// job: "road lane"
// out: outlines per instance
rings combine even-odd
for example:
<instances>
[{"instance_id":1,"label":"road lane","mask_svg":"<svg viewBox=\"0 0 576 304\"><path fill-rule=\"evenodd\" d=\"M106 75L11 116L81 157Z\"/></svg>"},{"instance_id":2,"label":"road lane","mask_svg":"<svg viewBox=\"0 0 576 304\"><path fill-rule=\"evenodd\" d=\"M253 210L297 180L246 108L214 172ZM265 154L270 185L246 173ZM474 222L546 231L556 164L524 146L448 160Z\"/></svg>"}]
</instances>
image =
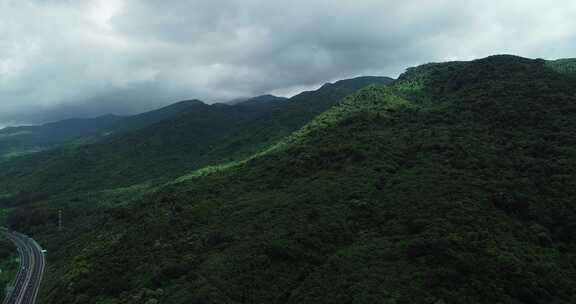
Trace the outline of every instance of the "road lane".
<instances>
[{"instance_id":1,"label":"road lane","mask_svg":"<svg viewBox=\"0 0 576 304\"><path fill-rule=\"evenodd\" d=\"M45 266L45 258L41 247L32 239L25 235L15 232L6 232L7 237L15 244L18 249L20 260L20 268L15 280L12 292L4 299L3 304L34 304L36 301Z\"/></svg>"}]
</instances>

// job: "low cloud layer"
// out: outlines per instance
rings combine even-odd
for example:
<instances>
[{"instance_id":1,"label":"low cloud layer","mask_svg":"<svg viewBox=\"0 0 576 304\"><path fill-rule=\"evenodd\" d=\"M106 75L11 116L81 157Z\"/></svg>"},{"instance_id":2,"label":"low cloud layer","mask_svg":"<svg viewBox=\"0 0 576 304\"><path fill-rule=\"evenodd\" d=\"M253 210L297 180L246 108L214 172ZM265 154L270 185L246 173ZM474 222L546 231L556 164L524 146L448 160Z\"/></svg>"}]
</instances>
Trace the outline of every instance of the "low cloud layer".
<instances>
[{"instance_id":1,"label":"low cloud layer","mask_svg":"<svg viewBox=\"0 0 576 304\"><path fill-rule=\"evenodd\" d=\"M185 98L217 101L266 93L290 94L300 88L313 86L332 80L360 75L380 75L397 76L406 67L431 61L462 60L503 53L550 59L575 56L576 52L576 1L561 0L553 2L537 0L470 1L454 0L295 0L282 2L265 0L85 0L0 0L0 125L41 122L75 116L94 116L107 113L125 114L143 111Z\"/></svg>"}]
</instances>

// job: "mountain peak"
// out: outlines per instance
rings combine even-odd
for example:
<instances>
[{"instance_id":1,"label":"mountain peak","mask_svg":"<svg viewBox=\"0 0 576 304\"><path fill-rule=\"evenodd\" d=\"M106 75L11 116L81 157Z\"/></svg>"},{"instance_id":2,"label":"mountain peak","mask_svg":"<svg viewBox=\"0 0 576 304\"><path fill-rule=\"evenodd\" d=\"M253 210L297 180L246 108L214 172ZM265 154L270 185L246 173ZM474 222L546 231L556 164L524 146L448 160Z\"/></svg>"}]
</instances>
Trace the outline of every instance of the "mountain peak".
<instances>
[{"instance_id":1,"label":"mountain peak","mask_svg":"<svg viewBox=\"0 0 576 304\"><path fill-rule=\"evenodd\" d=\"M394 81L394 79L389 77L381 76L360 76L355 78L345 79L339 80L333 83L328 82L323 85L320 89L324 89L333 87L348 88L354 88L358 89L365 86L372 84L378 83L383 84L388 84Z\"/></svg>"},{"instance_id":2,"label":"mountain peak","mask_svg":"<svg viewBox=\"0 0 576 304\"><path fill-rule=\"evenodd\" d=\"M206 105L206 103L200 100L196 99L190 99L188 100L184 100L173 103L165 107L159 109L157 110L161 110L167 108L181 106L192 106L197 105L195 106L202 105Z\"/></svg>"},{"instance_id":3,"label":"mountain peak","mask_svg":"<svg viewBox=\"0 0 576 304\"><path fill-rule=\"evenodd\" d=\"M242 106L249 105L263 104L270 103L281 102L287 100L287 98L283 97L279 97L274 95L268 94L264 94L266 95L262 95L247 99L240 102L236 103L236 105L244 105Z\"/></svg>"}]
</instances>

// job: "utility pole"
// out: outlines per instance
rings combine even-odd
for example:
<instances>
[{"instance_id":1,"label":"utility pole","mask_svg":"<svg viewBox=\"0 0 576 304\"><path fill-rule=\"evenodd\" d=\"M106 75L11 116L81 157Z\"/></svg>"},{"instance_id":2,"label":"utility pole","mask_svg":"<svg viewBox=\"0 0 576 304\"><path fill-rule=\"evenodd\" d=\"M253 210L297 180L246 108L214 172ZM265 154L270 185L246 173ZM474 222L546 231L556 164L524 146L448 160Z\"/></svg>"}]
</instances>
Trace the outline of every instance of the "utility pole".
<instances>
[{"instance_id":1,"label":"utility pole","mask_svg":"<svg viewBox=\"0 0 576 304\"><path fill-rule=\"evenodd\" d=\"M58 214L58 231L62 231L62 216L63 218L62 214L62 211L63 210L59 209Z\"/></svg>"}]
</instances>

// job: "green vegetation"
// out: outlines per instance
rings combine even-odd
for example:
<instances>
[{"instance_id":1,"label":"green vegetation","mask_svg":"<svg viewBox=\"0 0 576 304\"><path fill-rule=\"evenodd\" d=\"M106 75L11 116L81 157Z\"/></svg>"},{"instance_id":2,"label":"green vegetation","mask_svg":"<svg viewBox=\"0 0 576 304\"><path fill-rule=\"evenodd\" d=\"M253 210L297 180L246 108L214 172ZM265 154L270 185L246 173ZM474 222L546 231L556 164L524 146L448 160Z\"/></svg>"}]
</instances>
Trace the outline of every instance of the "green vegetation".
<instances>
[{"instance_id":1,"label":"green vegetation","mask_svg":"<svg viewBox=\"0 0 576 304\"><path fill-rule=\"evenodd\" d=\"M37 126L8 127L0 130L0 161L5 161L17 157L60 147L64 145L77 146L96 143L109 137L139 130L163 121L173 119L196 110L201 101L195 100L184 100L159 109L132 116L122 117L114 115L106 115L94 118L84 119L69 119Z\"/></svg>"},{"instance_id":2,"label":"green vegetation","mask_svg":"<svg viewBox=\"0 0 576 304\"><path fill-rule=\"evenodd\" d=\"M12 242L5 237L2 230L0 232L3 234L0 234L0 299L4 299L6 291L6 287L11 284L15 277L18 270L18 262L16 249Z\"/></svg>"},{"instance_id":3,"label":"green vegetation","mask_svg":"<svg viewBox=\"0 0 576 304\"><path fill-rule=\"evenodd\" d=\"M576 75L576 59L572 58L570 59L562 59L551 61L547 61L546 64L549 67L559 72L567 74Z\"/></svg>"},{"instance_id":4,"label":"green vegetation","mask_svg":"<svg viewBox=\"0 0 576 304\"><path fill-rule=\"evenodd\" d=\"M390 86L369 85L331 107L330 101L344 86L326 86L317 92L307 93L240 125L208 149L201 157L212 158L214 166L204 167L207 162L177 170L171 159L147 157L184 176L162 184L151 182L139 184L134 177L126 188L116 177L102 189L94 185L83 191L64 191L11 211L8 221L13 228L33 234L49 251L48 278L41 295L44 303L204 303L518 303L576 303L576 141L576 90L573 77L550 66L547 62L511 56L493 56L481 60L433 64L410 69ZM162 133L154 128L130 135L138 143L136 136L160 134L164 142L149 151L171 145L168 136L181 128ZM56 213L65 210L65 231L56 230ZM324 106L298 100L312 94ZM206 111L206 120L221 118L215 114ZM233 151L234 158L215 157ZM159 166L145 161L143 168Z\"/></svg>"},{"instance_id":5,"label":"green vegetation","mask_svg":"<svg viewBox=\"0 0 576 304\"><path fill-rule=\"evenodd\" d=\"M160 122L173 119L191 112L195 111L198 106L204 104L198 100L184 100L159 109L132 116L122 119L111 126L102 130L99 132L101 136L108 136L115 134L133 131L145 128Z\"/></svg>"},{"instance_id":6,"label":"green vegetation","mask_svg":"<svg viewBox=\"0 0 576 304\"><path fill-rule=\"evenodd\" d=\"M94 118L82 119L68 119L56 122L35 126L8 127L0 130L0 161L5 161L17 157L60 147L64 145L75 146L94 143L111 136L142 129L163 121L172 119L195 110L198 104L203 103L196 100L186 100L155 110L132 116L122 117L114 115L106 115Z\"/></svg>"},{"instance_id":7,"label":"green vegetation","mask_svg":"<svg viewBox=\"0 0 576 304\"><path fill-rule=\"evenodd\" d=\"M214 165L246 158L272 144L301 127L311 119L329 108L342 98L370 83L390 83L392 79L384 77L363 77L326 85L318 90L301 94L281 103L273 102L267 103L255 102L243 103L233 106L221 104L207 105L199 101L182 102L161 110L143 114L131 119L137 122L157 120L168 115L173 119L164 119L147 127L102 138L92 143L83 145L72 145L0 164L0 204L6 206L21 205L66 192L100 190L154 181L158 183L167 181L208 165ZM184 107L186 112L180 115L175 115L175 110ZM124 125L135 126L124 121Z\"/></svg>"}]
</instances>

